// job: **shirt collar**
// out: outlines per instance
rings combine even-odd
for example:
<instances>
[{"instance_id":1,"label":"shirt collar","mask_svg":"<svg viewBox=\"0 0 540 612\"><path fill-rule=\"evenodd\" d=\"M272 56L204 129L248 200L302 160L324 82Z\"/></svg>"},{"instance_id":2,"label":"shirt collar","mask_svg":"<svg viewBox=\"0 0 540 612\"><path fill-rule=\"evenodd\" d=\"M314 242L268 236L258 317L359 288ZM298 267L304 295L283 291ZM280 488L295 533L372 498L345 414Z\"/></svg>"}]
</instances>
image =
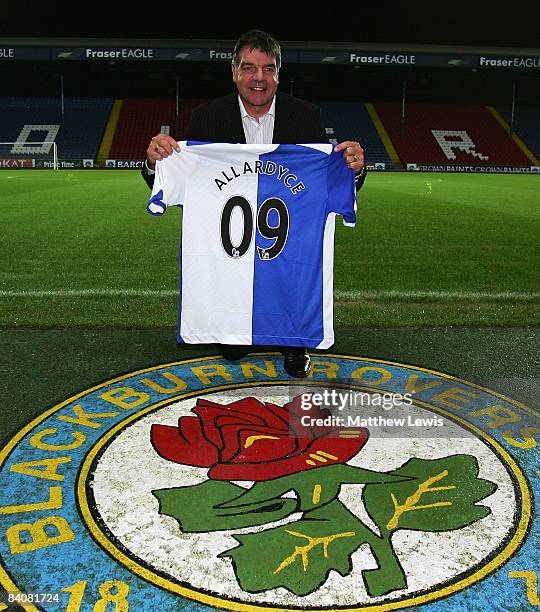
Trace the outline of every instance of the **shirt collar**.
<instances>
[{"instance_id":1,"label":"shirt collar","mask_svg":"<svg viewBox=\"0 0 540 612\"><path fill-rule=\"evenodd\" d=\"M238 100L242 119L248 117L253 120L257 120L252 117L252 116L248 114L239 95ZM275 109L276 97L274 96L271 106L268 112L263 115L259 120L260 121L264 119L265 117L270 116L275 117Z\"/></svg>"}]
</instances>

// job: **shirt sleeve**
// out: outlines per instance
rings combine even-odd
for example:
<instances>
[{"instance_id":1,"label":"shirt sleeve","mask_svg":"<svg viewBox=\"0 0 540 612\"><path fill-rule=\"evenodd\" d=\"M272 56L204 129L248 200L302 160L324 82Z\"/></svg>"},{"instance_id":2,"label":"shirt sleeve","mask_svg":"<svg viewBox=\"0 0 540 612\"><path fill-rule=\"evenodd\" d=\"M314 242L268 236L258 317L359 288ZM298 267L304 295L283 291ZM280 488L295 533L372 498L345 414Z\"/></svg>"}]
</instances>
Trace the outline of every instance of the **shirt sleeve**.
<instances>
[{"instance_id":1,"label":"shirt sleeve","mask_svg":"<svg viewBox=\"0 0 540 612\"><path fill-rule=\"evenodd\" d=\"M354 171L349 168L344 161L342 152L331 152L328 161L328 194L327 213L333 212L342 215L344 225L354 227L356 223L356 219L357 199L355 185L355 178Z\"/></svg>"},{"instance_id":2,"label":"shirt sleeve","mask_svg":"<svg viewBox=\"0 0 540 612\"><path fill-rule=\"evenodd\" d=\"M183 204L187 171L187 161L188 153L184 149L185 142L182 142L180 152L174 152L168 157L162 160L156 162L155 171L154 182L151 196L147 203L147 211L154 216L158 216L163 215L169 206L180 206Z\"/></svg>"}]
</instances>

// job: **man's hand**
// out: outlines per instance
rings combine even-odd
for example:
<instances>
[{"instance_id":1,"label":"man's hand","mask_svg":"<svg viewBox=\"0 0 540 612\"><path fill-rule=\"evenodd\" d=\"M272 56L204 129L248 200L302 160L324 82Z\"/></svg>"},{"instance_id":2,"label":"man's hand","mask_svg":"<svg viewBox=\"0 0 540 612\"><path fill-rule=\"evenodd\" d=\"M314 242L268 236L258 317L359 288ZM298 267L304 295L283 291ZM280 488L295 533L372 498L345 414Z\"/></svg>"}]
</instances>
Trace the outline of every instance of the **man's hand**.
<instances>
[{"instance_id":1,"label":"man's hand","mask_svg":"<svg viewBox=\"0 0 540 612\"><path fill-rule=\"evenodd\" d=\"M344 158L349 168L353 169L357 173L363 169L364 165L364 153L359 143L354 141L344 141L344 142L337 144L333 151L344 151Z\"/></svg>"},{"instance_id":2,"label":"man's hand","mask_svg":"<svg viewBox=\"0 0 540 612\"><path fill-rule=\"evenodd\" d=\"M154 169L156 161L161 160L172 154L173 150L179 153L180 148L177 142L170 136L160 133L152 138L147 150L147 164L149 168Z\"/></svg>"}]
</instances>

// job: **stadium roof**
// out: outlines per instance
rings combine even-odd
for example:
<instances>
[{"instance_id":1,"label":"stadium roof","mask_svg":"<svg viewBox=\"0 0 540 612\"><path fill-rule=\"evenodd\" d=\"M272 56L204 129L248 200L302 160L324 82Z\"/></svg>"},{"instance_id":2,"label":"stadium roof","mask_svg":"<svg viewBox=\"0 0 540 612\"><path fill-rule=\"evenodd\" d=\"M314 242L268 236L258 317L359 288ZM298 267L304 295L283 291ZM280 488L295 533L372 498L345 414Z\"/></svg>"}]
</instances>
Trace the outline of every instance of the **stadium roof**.
<instances>
[{"instance_id":1,"label":"stadium roof","mask_svg":"<svg viewBox=\"0 0 540 612\"><path fill-rule=\"evenodd\" d=\"M339 5L324 2L319 5L242 4L216 3L211 6L205 3L143 3L140 7L130 4L119 6L116 16L110 6L100 6L89 3L76 7L71 2L39 3L6 2L2 9L0 37L61 37L135 39L183 39L234 40L247 29L258 28L270 32L280 41L344 42L413 45L419 44L509 48L538 48L540 44L538 29L538 1L529 0L499 5L488 1L455 0L440 3L424 0L392 0L387 2L350 2Z\"/></svg>"}]
</instances>

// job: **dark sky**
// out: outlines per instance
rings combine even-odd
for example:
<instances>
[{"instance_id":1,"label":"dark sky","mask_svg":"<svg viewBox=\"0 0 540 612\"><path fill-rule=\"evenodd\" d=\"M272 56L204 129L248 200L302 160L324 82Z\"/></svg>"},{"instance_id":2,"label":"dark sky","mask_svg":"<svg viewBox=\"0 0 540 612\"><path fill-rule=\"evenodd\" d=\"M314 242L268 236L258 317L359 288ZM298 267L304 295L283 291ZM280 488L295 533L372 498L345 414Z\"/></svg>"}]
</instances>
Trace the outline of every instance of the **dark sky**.
<instances>
[{"instance_id":1,"label":"dark sky","mask_svg":"<svg viewBox=\"0 0 540 612\"><path fill-rule=\"evenodd\" d=\"M385 0L326 2L327 12L322 9L315 10L313 1L308 16L304 9L291 9L291 3L227 3L225 8L216 8L206 2L169 14L170 6L186 6L186 3L146 2L147 8L135 8L135 4L117 3L125 9L123 14L116 16L107 12L113 3L71 3L64 10L60 4L45 3L19 9L14 1L2 7L0 19L0 37L82 37L235 39L246 30L254 27L268 31L281 41L363 42L486 46L540 48L538 2L517 2L504 4L504 11L499 8L501 2L483 2L479 0L424 2Z\"/></svg>"}]
</instances>

